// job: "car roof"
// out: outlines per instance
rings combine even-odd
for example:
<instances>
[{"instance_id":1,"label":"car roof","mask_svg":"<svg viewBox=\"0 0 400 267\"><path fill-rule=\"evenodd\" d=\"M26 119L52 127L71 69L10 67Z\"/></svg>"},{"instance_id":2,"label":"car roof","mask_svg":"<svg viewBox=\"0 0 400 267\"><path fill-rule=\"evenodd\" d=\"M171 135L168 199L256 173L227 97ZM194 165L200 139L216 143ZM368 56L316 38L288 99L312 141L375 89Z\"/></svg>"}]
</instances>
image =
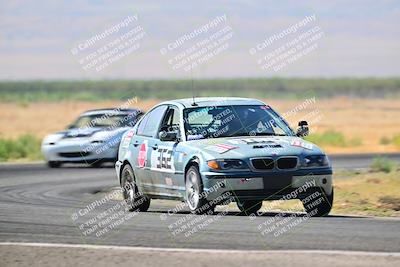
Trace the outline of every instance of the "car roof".
<instances>
[{"instance_id":1,"label":"car roof","mask_svg":"<svg viewBox=\"0 0 400 267\"><path fill-rule=\"evenodd\" d=\"M166 101L162 103L160 103L160 105L165 104L170 104L179 105L179 104L185 107L185 108L196 107L218 106L231 105L263 105L265 104L261 101L256 99L247 98L233 97L196 97L195 100L196 105L193 105L193 98L178 99L174 100Z\"/></svg>"},{"instance_id":2,"label":"car roof","mask_svg":"<svg viewBox=\"0 0 400 267\"><path fill-rule=\"evenodd\" d=\"M132 109L134 108L129 109L113 108L103 108L101 109L96 109L88 110L82 113L81 116L84 115L90 115L107 114L109 113L114 114L121 114L138 113L138 114L143 112L142 111L138 109Z\"/></svg>"}]
</instances>

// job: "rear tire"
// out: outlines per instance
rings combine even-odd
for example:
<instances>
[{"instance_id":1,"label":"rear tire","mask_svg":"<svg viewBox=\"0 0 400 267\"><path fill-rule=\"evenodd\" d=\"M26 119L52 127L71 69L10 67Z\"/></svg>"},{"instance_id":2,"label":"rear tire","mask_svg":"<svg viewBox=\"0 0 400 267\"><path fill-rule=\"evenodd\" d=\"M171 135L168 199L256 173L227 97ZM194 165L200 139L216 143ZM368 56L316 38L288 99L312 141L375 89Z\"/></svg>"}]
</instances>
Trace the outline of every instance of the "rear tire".
<instances>
[{"instance_id":1,"label":"rear tire","mask_svg":"<svg viewBox=\"0 0 400 267\"><path fill-rule=\"evenodd\" d=\"M193 165L188 170L185 175L186 181L185 183L186 187L186 202L191 212L195 214L213 214L214 212L215 206L208 202L203 195L203 185L199 171L197 166Z\"/></svg>"},{"instance_id":2,"label":"rear tire","mask_svg":"<svg viewBox=\"0 0 400 267\"><path fill-rule=\"evenodd\" d=\"M132 167L127 163L123 168L121 175L121 181L122 193L124 200L127 205L129 211L135 211L146 212L150 205L151 199L139 192L138 187L137 187Z\"/></svg>"},{"instance_id":3,"label":"rear tire","mask_svg":"<svg viewBox=\"0 0 400 267\"><path fill-rule=\"evenodd\" d=\"M324 190L318 191L316 191L321 193L322 194L315 199L311 200L307 203L306 204L304 199L301 200L303 203L304 208L308 215L312 217L322 217L327 216L330 212L333 205L334 194L333 187L330 195L325 194ZM316 205L313 205L313 202L317 200L321 202ZM321 197L321 201L319 200Z\"/></svg>"},{"instance_id":4,"label":"rear tire","mask_svg":"<svg viewBox=\"0 0 400 267\"><path fill-rule=\"evenodd\" d=\"M262 201L246 200L243 201L237 200L236 205L237 203L237 206L241 212L241 213L245 215L256 214L258 210L260 210L262 206Z\"/></svg>"},{"instance_id":5,"label":"rear tire","mask_svg":"<svg viewBox=\"0 0 400 267\"><path fill-rule=\"evenodd\" d=\"M51 168L57 168L61 166L61 162L55 161L48 161L47 164L48 167Z\"/></svg>"}]
</instances>

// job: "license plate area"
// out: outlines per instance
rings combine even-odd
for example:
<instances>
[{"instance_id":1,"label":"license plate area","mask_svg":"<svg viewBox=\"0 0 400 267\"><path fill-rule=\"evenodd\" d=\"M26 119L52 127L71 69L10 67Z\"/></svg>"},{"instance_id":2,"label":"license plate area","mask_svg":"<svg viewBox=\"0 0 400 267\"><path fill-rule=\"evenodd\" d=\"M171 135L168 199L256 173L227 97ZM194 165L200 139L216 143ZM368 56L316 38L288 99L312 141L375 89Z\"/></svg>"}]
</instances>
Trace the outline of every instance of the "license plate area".
<instances>
[{"instance_id":1,"label":"license plate area","mask_svg":"<svg viewBox=\"0 0 400 267\"><path fill-rule=\"evenodd\" d=\"M228 189L233 190L246 190L263 189L264 187L264 182L263 178L259 177L255 178L236 178L226 179L225 181Z\"/></svg>"},{"instance_id":2,"label":"license plate area","mask_svg":"<svg viewBox=\"0 0 400 267\"><path fill-rule=\"evenodd\" d=\"M265 189L283 189L291 186L292 184L292 178L284 177L267 177L269 178L264 178L264 183Z\"/></svg>"}]
</instances>

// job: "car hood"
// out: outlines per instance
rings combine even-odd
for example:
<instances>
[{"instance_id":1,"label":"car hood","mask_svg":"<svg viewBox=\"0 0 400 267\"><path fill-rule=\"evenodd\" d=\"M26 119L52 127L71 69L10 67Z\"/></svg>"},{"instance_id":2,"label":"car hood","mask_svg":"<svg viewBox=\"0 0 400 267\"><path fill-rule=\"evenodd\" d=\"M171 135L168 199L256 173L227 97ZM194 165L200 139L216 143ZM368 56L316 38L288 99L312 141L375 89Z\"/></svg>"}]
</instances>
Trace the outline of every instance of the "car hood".
<instances>
[{"instance_id":1,"label":"car hood","mask_svg":"<svg viewBox=\"0 0 400 267\"><path fill-rule=\"evenodd\" d=\"M197 140L189 141L187 142L189 146L194 147L200 150L206 159L219 158L245 158L265 156L273 156L290 155L297 156L302 155L325 154L320 148L313 144L298 137L292 136L263 136L261 137L232 137L208 139Z\"/></svg>"}]
</instances>

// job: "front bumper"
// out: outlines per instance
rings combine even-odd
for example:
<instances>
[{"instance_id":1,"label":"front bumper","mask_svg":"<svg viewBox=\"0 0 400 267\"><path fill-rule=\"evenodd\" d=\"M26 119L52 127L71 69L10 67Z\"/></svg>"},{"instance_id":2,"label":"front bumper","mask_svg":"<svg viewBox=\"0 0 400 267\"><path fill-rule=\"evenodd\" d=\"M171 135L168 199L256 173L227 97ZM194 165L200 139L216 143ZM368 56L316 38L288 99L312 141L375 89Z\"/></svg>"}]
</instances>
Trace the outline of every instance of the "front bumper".
<instances>
[{"instance_id":1,"label":"front bumper","mask_svg":"<svg viewBox=\"0 0 400 267\"><path fill-rule=\"evenodd\" d=\"M300 199L305 197L311 192L317 190L322 191L329 196L332 192L332 168L325 168L323 169L303 170L275 172L245 172L227 173L203 172L204 190L209 200L215 199L223 195L228 195L234 199L249 200L277 200L291 195L289 199Z\"/></svg>"},{"instance_id":2,"label":"front bumper","mask_svg":"<svg viewBox=\"0 0 400 267\"><path fill-rule=\"evenodd\" d=\"M118 151L118 146L109 147L104 143L96 143L92 144L88 143L81 144L73 142L63 142L61 143L52 145L46 144L42 144L42 152L44 156L47 161L68 162L83 163L87 162L106 161L115 161Z\"/></svg>"},{"instance_id":3,"label":"front bumper","mask_svg":"<svg viewBox=\"0 0 400 267\"><path fill-rule=\"evenodd\" d=\"M120 161L116 161L115 166L115 168L117 176L118 181L121 185L120 177L122 164L124 164Z\"/></svg>"}]
</instances>

